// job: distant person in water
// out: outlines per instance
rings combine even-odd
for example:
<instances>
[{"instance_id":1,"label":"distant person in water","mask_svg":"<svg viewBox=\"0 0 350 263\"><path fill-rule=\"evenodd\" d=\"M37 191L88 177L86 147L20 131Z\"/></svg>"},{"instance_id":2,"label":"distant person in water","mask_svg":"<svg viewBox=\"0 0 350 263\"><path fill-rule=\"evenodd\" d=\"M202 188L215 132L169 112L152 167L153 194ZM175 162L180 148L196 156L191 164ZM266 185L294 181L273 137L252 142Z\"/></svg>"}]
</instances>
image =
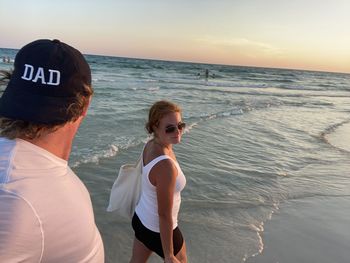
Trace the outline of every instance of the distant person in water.
<instances>
[{"instance_id":1,"label":"distant person in water","mask_svg":"<svg viewBox=\"0 0 350 263\"><path fill-rule=\"evenodd\" d=\"M89 66L81 53L74 48L58 40L38 40L25 45L16 55L13 73L3 72L2 82L7 81L7 86L0 100L0 262L75 262L104 263L104 250L101 237L95 223L91 200L87 189L67 164L70 155L73 139L86 114L93 92L91 85L91 72Z\"/></svg>"},{"instance_id":2,"label":"distant person in water","mask_svg":"<svg viewBox=\"0 0 350 263\"><path fill-rule=\"evenodd\" d=\"M6 63L10 63L11 61L10 57L3 57L2 60L2 62Z\"/></svg>"},{"instance_id":3,"label":"distant person in water","mask_svg":"<svg viewBox=\"0 0 350 263\"><path fill-rule=\"evenodd\" d=\"M143 263L147 261L153 251L163 258L166 263L187 263L186 246L182 234L178 226L178 213L180 208L181 198L180 194L186 183L185 177L177 161L172 145L180 143L185 124L182 120L181 111L180 107L171 102L165 101L158 101L150 108L148 122L146 126L148 133L153 135L152 139L146 143L142 155L142 191L140 200L136 207L132 222L132 226L135 232L135 235L131 263Z\"/></svg>"},{"instance_id":4,"label":"distant person in water","mask_svg":"<svg viewBox=\"0 0 350 263\"><path fill-rule=\"evenodd\" d=\"M213 74L210 76L209 71L209 69L205 69L204 74L203 75L206 80L208 80L208 78L211 77L215 78L215 74ZM197 73L197 76L201 78L202 74L201 73Z\"/></svg>"}]
</instances>

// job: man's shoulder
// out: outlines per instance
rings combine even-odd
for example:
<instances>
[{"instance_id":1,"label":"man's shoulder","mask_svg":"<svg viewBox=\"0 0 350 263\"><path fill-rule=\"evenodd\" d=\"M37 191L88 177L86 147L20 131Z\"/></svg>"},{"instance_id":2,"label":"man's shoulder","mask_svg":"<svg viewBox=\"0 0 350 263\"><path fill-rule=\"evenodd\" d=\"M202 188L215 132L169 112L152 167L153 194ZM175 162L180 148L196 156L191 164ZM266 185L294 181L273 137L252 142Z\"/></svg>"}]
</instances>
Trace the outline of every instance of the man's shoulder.
<instances>
[{"instance_id":1,"label":"man's shoulder","mask_svg":"<svg viewBox=\"0 0 350 263\"><path fill-rule=\"evenodd\" d=\"M35 221L35 225L39 221L37 217L36 212L34 208L30 202L20 194L7 188L5 184L0 184L0 207L1 205L0 214L0 218L3 219L9 218L10 222L16 223L20 223L23 221L27 221L26 218L30 221ZM6 220L0 222L6 223ZM18 218L17 215L22 215Z\"/></svg>"},{"instance_id":2,"label":"man's shoulder","mask_svg":"<svg viewBox=\"0 0 350 263\"><path fill-rule=\"evenodd\" d=\"M16 143L14 140L10 140L3 137L0 137L0 184L6 183L9 179L9 174L10 170L9 167L11 163L13 157L13 153L15 148Z\"/></svg>"},{"instance_id":3,"label":"man's shoulder","mask_svg":"<svg viewBox=\"0 0 350 263\"><path fill-rule=\"evenodd\" d=\"M7 138L3 137L0 137L0 154L5 154L12 150L15 146L16 144L16 140L11 140Z\"/></svg>"},{"instance_id":4,"label":"man's shoulder","mask_svg":"<svg viewBox=\"0 0 350 263\"><path fill-rule=\"evenodd\" d=\"M38 261L41 258L43 249L43 234L40 221L30 203L17 193L7 190L4 185L0 185L0 231L0 251L1 259L7 259L11 260L14 259L22 253L32 260ZM29 254L28 251L32 251Z\"/></svg>"}]
</instances>

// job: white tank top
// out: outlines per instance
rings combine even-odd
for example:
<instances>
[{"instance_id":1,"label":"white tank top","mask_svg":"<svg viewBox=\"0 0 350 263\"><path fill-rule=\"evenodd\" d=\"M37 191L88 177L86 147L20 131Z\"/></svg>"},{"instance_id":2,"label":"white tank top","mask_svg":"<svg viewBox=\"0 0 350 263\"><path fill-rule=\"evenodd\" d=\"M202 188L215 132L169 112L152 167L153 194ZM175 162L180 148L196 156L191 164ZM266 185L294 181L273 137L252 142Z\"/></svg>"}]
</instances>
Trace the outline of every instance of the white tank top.
<instances>
[{"instance_id":1,"label":"white tank top","mask_svg":"<svg viewBox=\"0 0 350 263\"><path fill-rule=\"evenodd\" d=\"M157 200L156 187L150 182L149 178L149 174L152 168L159 162L165 159L169 159L173 161L178 171L175 188L173 200L172 214L173 224L173 229L177 228L178 222L178 213L180 208L181 200L181 192L185 186L186 182L186 179L177 161L173 160L170 156L165 155L161 155L154 159L145 166L144 167L142 161L142 191L140 200L137 205L135 210L140 220L144 226L151 230L160 233L159 224L158 205Z\"/></svg>"}]
</instances>

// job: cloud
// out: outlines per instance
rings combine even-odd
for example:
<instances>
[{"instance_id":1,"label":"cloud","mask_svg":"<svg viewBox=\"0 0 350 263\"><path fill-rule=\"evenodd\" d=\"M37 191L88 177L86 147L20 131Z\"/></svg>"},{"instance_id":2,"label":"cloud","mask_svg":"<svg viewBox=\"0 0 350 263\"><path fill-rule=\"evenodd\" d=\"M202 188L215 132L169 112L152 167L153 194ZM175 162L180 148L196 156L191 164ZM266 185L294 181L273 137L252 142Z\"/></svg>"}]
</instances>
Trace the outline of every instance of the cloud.
<instances>
[{"instance_id":1,"label":"cloud","mask_svg":"<svg viewBox=\"0 0 350 263\"><path fill-rule=\"evenodd\" d=\"M282 56L285 54L285 50L267 43L252 40L245 38L234 38L222 39L210 37L201 38L197 39L200 43L211 46L221 49L230 50L234 49L250 55L254 54L259 55L263 54L264 55Z\"/></svg>"}]
</instances>

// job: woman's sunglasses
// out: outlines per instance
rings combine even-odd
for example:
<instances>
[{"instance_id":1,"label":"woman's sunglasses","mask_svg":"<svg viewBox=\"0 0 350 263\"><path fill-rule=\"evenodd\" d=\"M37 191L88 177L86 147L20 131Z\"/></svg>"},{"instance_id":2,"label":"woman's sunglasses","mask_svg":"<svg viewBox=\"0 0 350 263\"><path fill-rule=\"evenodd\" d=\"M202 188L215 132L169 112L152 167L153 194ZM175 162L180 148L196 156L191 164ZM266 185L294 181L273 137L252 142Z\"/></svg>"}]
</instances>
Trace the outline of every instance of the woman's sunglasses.
<instances>
[{"instance_id":1,"label":"woman's sunglasses","mask_svg":"<svg viewBox=\"0 0 350 263\"><path fill-rule=\"evenodd\" d=\"M182 122L181 122L176 125L178 126L172 125L170 125L165 128L165 133L173 133L177 130L181 131L186 127L186 123Z\"/></svg>"}]
</instances>

